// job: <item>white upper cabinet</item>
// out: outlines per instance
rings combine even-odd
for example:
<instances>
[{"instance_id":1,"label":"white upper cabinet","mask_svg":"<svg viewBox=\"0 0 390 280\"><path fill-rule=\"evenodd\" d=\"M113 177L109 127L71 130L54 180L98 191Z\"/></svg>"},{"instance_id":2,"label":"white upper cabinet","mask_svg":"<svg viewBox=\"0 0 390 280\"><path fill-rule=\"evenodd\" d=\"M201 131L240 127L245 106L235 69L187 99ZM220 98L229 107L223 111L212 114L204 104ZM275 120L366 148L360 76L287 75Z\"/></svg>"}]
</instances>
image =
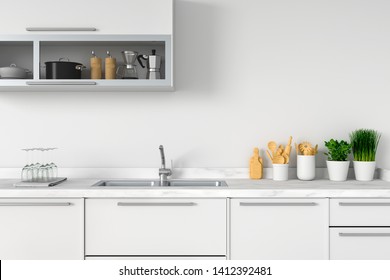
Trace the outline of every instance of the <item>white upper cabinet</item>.
<instances>
[{"instance_id":1,"label":"white upper cabinet","mask_svg":"<svg viewBox=\"0 0 390 280\"><path fill-rule=\"evenodd\" d=\"M173 0L115 0L104 3L89 0L77 1L31 1L23 0L7 5L7 9L0 9L1 22L0 27L0 66L7 74L0 74L0 91L109 91L174 91L173 72ZM75 63L77 75L68 77L47 75L46 63L58 63L59 60ZM102 75L93 76L91 60L92 52L101 60L96 71ZM106 75L105 61L108 50L112 59L110 74ZM26 75L18 76L8 74L10 66L17 67ZM124 56L123 51L132 52L132 56Z\"/></svg>"},{"instance_id":2,"label":"white upper cabinet","mask_svg":"<svg viewBox=\"0 0 390 280\"><path fill-rule=\"evenodd\" d=\"M173 4L173 0L113 0L105 2L100 2L89 0L70 0L64 1L42 0L38 1L20 0L19 1L7 3L6 8L0 9L0 14L1 22L6 24L0 24L0 34L27 34L35 32L25 30L28 28L95 28L97 31L84 31L84 33L123 34L172 34Z\"/></svg>"}]
</instances>

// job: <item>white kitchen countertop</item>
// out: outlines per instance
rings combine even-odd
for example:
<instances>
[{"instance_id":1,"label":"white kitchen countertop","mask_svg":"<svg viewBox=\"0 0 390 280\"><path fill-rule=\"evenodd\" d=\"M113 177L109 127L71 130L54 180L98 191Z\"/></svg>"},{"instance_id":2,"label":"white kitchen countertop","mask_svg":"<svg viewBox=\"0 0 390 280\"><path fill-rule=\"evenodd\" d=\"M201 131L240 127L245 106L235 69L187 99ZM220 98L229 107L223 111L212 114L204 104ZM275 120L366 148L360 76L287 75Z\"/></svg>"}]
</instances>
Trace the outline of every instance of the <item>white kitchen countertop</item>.
<instances>
[{"instance_id":1,"label":"white kitchen countertop","mask_svg":"<svg viewBox=\"0 0 390 280\"><path fill-rule=\"evenodd\" d=\"M68 180L58 186L41 188L15 187L12 185L19 179L0 179L0 198L61 198L65 197L70 198L138 198L185 197L210 197L214 198L219 197L223 198L230 197L243 197L254 198L259 197L266 198L301 197L299 198L312 197L332 197L349 198L358 197L377 198L390 197L390 182L380 180L376 180L369 182L360 182L353 180L349 180L345 182L333 182L326 179L310 181L288 180L290 181L279 182L267 179L260 180L240 179L225 179L228 185L228 187L157 187L90 187L95 183L102 179L76 179Z\"/></svg>"}]
</instances>

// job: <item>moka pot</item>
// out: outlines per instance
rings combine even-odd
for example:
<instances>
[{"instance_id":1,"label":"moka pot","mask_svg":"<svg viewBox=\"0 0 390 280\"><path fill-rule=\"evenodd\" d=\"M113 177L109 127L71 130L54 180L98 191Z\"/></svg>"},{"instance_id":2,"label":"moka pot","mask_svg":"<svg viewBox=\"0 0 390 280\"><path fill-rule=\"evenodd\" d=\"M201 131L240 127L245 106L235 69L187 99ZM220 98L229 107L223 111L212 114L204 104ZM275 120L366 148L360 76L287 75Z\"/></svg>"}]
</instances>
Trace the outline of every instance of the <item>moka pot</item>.
<instances>
[{"instance_id":1,"label":"moka pot","mask_svg":"<svg viewBox=\"0 0 390 280\"><path fill-rule=\"evenodd\" d=\"M143 55L139 57L147 61L147 75L146 79L154 80L155 79L161 79L160 69L161 67L161 57L160 55L156 55L156 51L154 48L151 55Z\"/></svg>"}]
</instances>

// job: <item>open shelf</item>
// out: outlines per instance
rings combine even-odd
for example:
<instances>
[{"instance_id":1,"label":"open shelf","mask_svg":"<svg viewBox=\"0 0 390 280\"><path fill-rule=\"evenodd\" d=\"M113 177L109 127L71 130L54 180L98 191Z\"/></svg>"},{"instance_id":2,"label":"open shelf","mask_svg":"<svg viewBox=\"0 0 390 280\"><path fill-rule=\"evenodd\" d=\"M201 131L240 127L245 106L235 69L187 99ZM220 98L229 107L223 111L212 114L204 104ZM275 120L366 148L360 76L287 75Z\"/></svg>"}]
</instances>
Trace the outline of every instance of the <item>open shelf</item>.
<instances>
[{"instance_id":1,"label":"open shelf","mask_svg":"<svg viewBox=\"0 0 390 280\"><path fill-rule=\"evenodd\" d=\"M0 68L14 64L32 71L27 80L0 80L0 91L117 91L173 91L172 64L172 35L166 35L51 35L22 35L14 36L10 35L0 38ZM156 49L156 54L162 56L161 79L157 80L146 80L147 69L140 66L137 61L136 65L139 79L133 80L124 80L120 79L110 80L104 80L104 59L108 50L117 61L117 67L123 63L121 51L130 50L147 55L151 54L152 49ZM87 67L83 72L81 80L62 80L46 79L45 61L57 61L61 58L66 58L70 61L80 63ZM101 80L90 80L90 59L92 50L103 62L103 75Z\"/></svg>"},{"instance_id":2,"label":"open shelf","mask_svg":"<svg viewBox=\"0 0 390 280\"><path fill-rule=\"evenodd\" d=\"M117 67L124 64L121 52L125 50L129 50L137 52L140 54L151 54L152 49L156 49L156 53L162 56L161 75L161 79L165 79L165 41L151 42L137 42L121 41L109 42L105 41L81 42L74 41L70 42L62 41L52 42L44 41L40 43L40 79L46 79L45 62L52 61L57 61L61 58L66 58L70 61L80 63L87 67L82 73L82 79L90 79L90 61L91 53L93 50L98 57L102 58L103 64L103 79L104 77L104 59L106 56L106 52L109 51L112 57L116 58L117 63ZM146 79L147 71L146 67L142 68L137 61L137 71L139 79Z\"/></svg>"},{"instance_id":3,"label":"open shelf","mask_svg":"<svg viewBox=\"0 0 390 280\"><path fill-rule=\"evenodd\" d=\"M30 70L32 72L27 75L28 80L33 78L33 41L0 41L0 67L9 67L12 63L19 67ZM13 79L5 79L8 80L15 80Z\"/></svg>"}]
</instances>

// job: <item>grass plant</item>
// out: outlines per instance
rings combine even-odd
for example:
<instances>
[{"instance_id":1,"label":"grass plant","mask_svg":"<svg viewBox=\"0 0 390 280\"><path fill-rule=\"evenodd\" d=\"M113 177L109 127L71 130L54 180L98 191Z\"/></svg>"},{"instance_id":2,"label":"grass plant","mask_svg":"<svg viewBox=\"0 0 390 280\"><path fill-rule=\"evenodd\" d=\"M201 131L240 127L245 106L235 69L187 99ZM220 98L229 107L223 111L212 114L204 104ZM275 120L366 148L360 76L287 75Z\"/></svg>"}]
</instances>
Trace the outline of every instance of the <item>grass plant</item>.
<instances>
[{"instance_id":1,"label":"grass plant","mask_svg":"<svg viewBox=\"0 0 390 280\"><path fill-rule=\"evenodd\" d=\"M375 161L376 154L381 135L379 132L371 129L359 129L350 133L350 141L351 143L353 156L355 161Z\"/></svg>"}]
</instances>

